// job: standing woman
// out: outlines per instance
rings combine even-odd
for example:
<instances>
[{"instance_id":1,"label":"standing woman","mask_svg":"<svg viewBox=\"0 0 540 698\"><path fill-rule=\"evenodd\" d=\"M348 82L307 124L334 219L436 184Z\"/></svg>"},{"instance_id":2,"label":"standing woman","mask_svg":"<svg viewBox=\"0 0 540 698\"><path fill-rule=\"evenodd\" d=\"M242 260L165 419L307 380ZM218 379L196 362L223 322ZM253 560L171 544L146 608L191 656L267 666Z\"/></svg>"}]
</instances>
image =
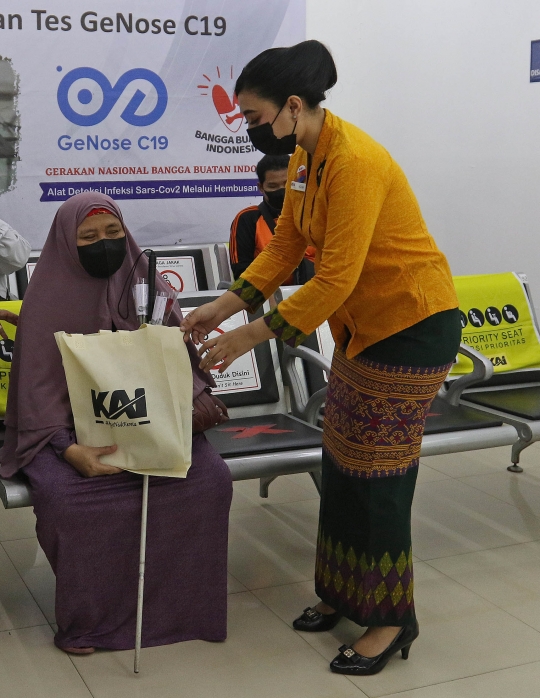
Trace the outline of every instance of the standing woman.
<instances>
[{"instance_id":1,"label":"standing woman","mask_svg":"<svg viewBox=\"0 0 540 698\"><path fill-rule=\"evenodd\" d=\"M319 106L327 90L337 82L336 68L328 50L318 41L307 41L288 48L269 49L246 65L235 87L253 145L266 154L292 153L284 206L273 240L223 296L191 313L182 325L197 343L223 320L242 309L256 310L298 266L308 244L316 248L315 277L259 320L201 344L202 368L208 369L223 360L222 370L261 341L276 337L295 347L328 319L336 345L329 381L323 433L322 490L315 581L319 602L294 621L295 629L312 632L330 630L344 616L368 629L352 647L343 646L329 667L335 672L358 675L377 673L399 649L405 659L419 630L414 611L410 516L426 414L457 353L461 332L457 299L447 261L428 232L415 197L402 170L385 149L365 133Z\"/></svg>"}]
</instances>

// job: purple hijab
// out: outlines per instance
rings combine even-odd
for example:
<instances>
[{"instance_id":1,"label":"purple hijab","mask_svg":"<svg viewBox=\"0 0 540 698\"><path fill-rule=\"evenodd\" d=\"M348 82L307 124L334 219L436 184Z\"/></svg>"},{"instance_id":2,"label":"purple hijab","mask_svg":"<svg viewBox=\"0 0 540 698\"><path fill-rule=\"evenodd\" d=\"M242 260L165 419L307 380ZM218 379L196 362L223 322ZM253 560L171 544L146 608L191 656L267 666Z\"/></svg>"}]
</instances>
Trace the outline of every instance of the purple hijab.
<instances>
[{"instance_id":1,"label":"purple hijab","mask_svg":"<svg viewBox=\"0 0 540 698\"><path fill-rule=\"evenodd\" d=\"M97 192L87 192L71 197L58 209L42 252L26 292L18 324L10 381L6 417L6 438L2 452L0 473L7 478L28 464L59 430L74 427L64 370L54 335L57 331L88 334L104 329L136 330L138 325L132 293L133 281L129 280L134 264L133 279L148 276L148 261L126 227L120 210L112 199ZM127 254L121 268L109 278L94 278L84 270L79 260L76 243L76 230L91 210L104 207L120 219L125 230ZM206 386L213 384L211 378L198 367L199 359L194 345L191 341L188 345L193 371L193 395L198 396ZM177 305L171 315L168 325L179 326L182 315ZM156 290L167 290L167 285L157 274Z\"/></svg>"}]
</instances>

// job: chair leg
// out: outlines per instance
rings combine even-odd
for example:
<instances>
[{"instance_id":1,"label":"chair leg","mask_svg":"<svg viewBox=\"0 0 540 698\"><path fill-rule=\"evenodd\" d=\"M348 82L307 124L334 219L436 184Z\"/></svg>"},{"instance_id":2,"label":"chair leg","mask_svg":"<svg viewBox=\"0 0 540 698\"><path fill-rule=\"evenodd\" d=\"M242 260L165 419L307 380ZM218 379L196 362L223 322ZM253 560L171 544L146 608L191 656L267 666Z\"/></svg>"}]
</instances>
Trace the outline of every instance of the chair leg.
<instances>
[{"instance_id":1,"label":"chair leg","mask_svg":"<svg viewBox=\"0 0 540 698\"><path fill-rule=\"evenodd\" d=\"M320 470L315 470L317 471L310 471L309 473L312 479L319 494L320 495L321 494L322 484L322 476Z\"/></svg>"},{"instance_id":2,"label":"chair leg","mask_svg":"<svg viewBox=\"0 0 540 698\"><path fill-rule=\"evenodd\" d=\"M260 486L259 493L261 498L268 498L269 485L277 478L275 477L264 477L260 479Z\"/></svg>"},{"instance_id":3,"label":"chair leg","mask_svg":"<svg viewBox=\"0 0 540 698\"><path fill-rule=\"evenodd\" d=\"M507 467L508 471L516 473L523 473L523 468L519 464L521 452L528 446L530 445L530 441L526 442L520 439L515 443L512 447L511 457L512 465Z\"/></svg>"},{"instance_id":4,"label":"chair leg","mask_svg":"<svg viewBox=\"0 0 540 698\"><path fill-rule=\"evenodd\" d=\"M523 471L523 468L517 464L515 463L512 465L507 467L507 470L511 472L520 473L524 472Z\"/></svg>"}]
</instances>

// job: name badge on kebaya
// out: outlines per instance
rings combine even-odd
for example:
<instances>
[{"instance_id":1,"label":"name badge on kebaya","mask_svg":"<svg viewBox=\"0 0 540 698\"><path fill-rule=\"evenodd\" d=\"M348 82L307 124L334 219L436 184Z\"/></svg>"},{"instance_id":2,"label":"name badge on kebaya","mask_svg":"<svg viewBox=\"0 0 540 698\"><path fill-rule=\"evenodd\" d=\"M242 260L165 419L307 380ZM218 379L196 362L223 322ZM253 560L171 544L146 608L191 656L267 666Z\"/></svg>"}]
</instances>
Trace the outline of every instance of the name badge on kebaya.
<instances>
[{"instance_id":1,"label":"name badge on kebaya","mask_svg":"<svg viewBox=\"0 0 540 698\"><path fill-rule=\"evenodd\" d=\"M307 171L305 165L300 165L297 170L296 177L291 183L291 189L297 191L306 192L306 187Z\"/></svg>"},{"instance_id":2,"label":"name badge on kebaya","mask_svg":"<svg viewBox=\"0 0 540 698\"><path fill-rule=\"evenodd\" d=\"M291 189L298 191L305 192L306 190L306 184L307 183L303 182L292 181L291 184Z\"/></svg>"}]
</instances>

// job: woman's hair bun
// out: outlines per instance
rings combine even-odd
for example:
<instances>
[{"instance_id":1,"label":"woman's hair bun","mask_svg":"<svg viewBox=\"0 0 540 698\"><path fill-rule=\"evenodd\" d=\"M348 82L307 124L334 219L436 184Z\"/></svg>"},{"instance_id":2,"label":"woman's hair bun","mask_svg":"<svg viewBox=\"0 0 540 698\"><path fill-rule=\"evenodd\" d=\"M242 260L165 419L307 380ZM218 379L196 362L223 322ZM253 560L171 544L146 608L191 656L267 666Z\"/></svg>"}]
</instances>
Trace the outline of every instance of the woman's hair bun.
<instances>
[{"instance_id":1,"label":"woman's hair bun","mask_svg":"<svg viewBox=\"0 0 540 698\"><path fill-rule=\"evenodd\" d=\"M301 65L309 86L315 91L318 89L323 96L319 101L323 101L325 97L324 93L333 87L337 81L337 70L332 55L326 46L322 43L316 40L308 40L292 46L288 50L291 64L297 63Z\"/></svg>"},{"instance_id":2,"label":"woman's hair bun","mask_svg":"<svg viewBox=\"0 0 540 698\"><path fill-rule=\"evenodd\" d=\"M331 54L325 45L315 40L308 40L287 48L268 49L251 60L244 68L236 83L235 89L236 95L245 90L252 91L264 98L270 99L281 108L291 94L303 98L310 108L314 108L326 98L326 92L337 83L337 70Z\"/></svg>"}]
</instances>

